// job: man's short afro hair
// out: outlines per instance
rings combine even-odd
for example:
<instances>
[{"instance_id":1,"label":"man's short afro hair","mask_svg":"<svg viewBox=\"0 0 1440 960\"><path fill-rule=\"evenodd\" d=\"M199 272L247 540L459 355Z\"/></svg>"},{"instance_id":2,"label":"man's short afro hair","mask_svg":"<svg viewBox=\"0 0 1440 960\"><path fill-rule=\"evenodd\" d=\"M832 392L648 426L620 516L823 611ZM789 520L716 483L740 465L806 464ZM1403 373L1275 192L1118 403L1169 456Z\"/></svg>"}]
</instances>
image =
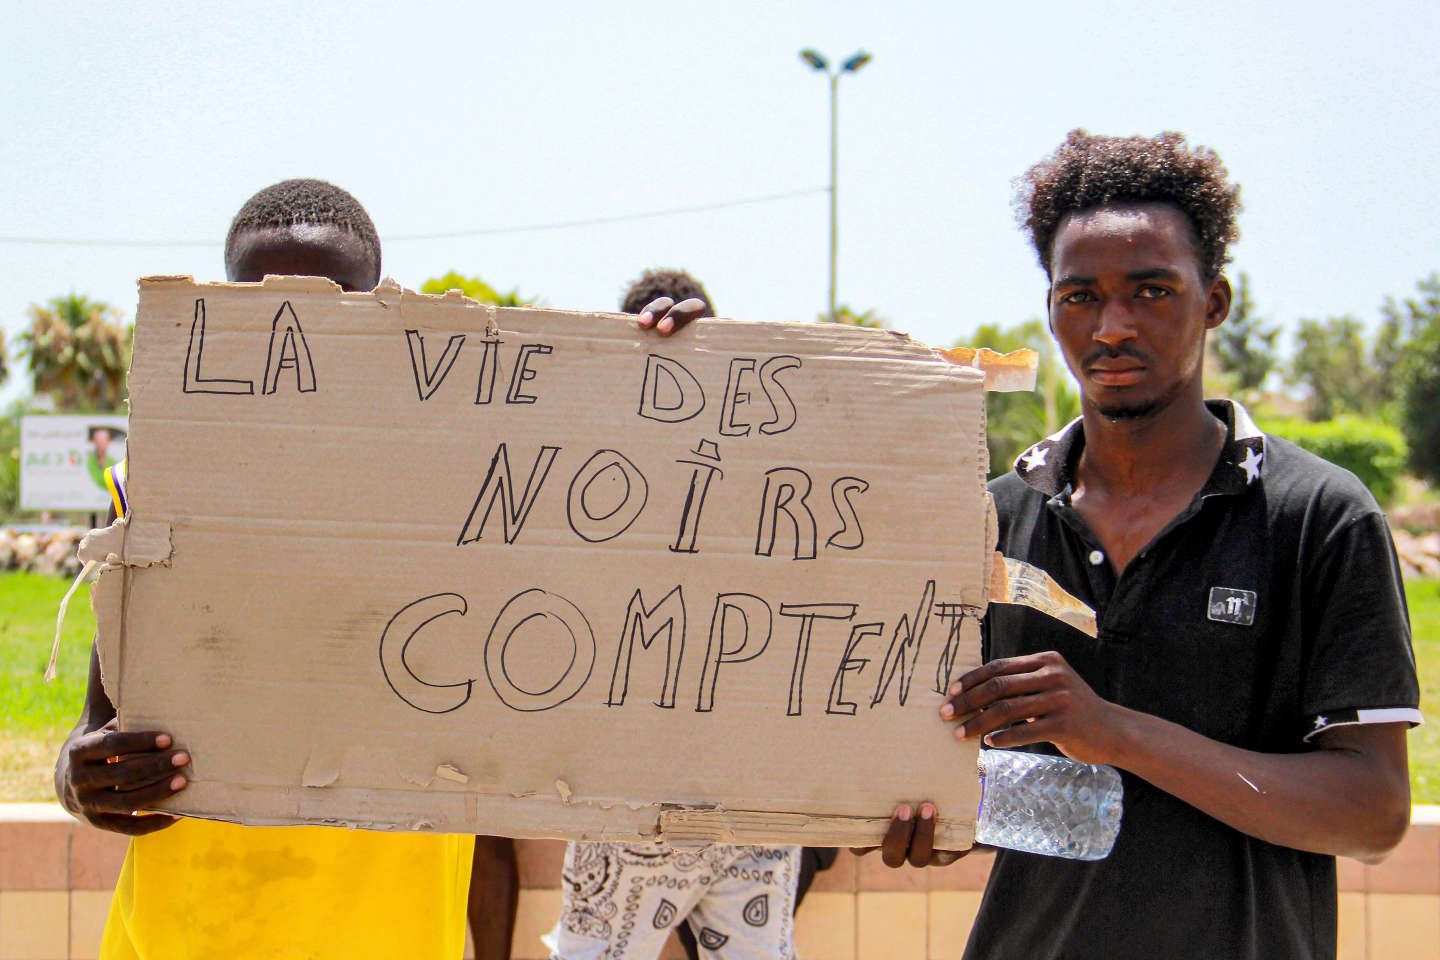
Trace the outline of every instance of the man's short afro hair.
<instances>
[{"instance_id":1,"label":"man's short afro hair","mask_svg":"<svg viewBox=\"0 0 1440 960\"><path fill-rule=\"evenodd\" d=\"M242 232L300 225L334 226L357 237L374 261L378 272L381 261L381 249L377 231L365 208L348 192L327 182L316 179L288 179L260 190L245 203L232 221L226 240L225 256L228 262L237 236Z\"/></svg>"},{"instance_id":2,"label":"man's short afro hair","mask_svg":"<svg viewBox=\"0 0 1440 960\"><path fill-rule=\"evenodd\" d=\"M688 273L682 270L666 269L644 270L640 277L631 284L623 296L620 307L621 311L628 314L637 314L656 298L669 297L677 302L696 297L705 303L704 316L712 317L716 314L713 305L702 284Z\"/></svg>"},{"instance_id":3,"label":"man's short afro hair","mask_svg":"<svg viewBox=\"0 0 1440 960\"><path fill-rule=\"evenodd\" d=\"M1016 205L1017 219L1029 233L1043 269L1051 275L1053 241L1065 216L1104 205L1155 202L1174 203L1190 220L1202 271L1207 282L1219 276L1229 259L1227 247L1239 237L1236 217L1241 207L1238 187L1229 183L1228 174L1217 153L1206 147L1189 148L1183 135L1169 131L1152 138L1092 136L1081 129L1072 130L1054 154L1032 167L1017 181Z\"/></svg>"}]
</instances>

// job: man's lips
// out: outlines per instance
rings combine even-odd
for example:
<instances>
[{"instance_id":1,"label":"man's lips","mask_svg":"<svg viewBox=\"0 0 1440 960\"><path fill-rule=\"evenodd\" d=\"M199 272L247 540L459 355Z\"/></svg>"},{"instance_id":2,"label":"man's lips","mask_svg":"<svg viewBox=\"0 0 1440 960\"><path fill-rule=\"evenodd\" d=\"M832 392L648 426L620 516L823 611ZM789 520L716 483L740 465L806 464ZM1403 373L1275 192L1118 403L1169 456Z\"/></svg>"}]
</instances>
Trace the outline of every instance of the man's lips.
<instances>
[{"instance_id":1,"label":"man's lips","mask_svg":"<svg viewBox=\"0 0 1440 960\"><path fill-rule=\"evenodd\" d=\"M1088 373L1091 380L1099 384L1107 386L1128 386L1137 383L1142 377L1146 368L1140 365L1128 364L1098 364L1090 367Z\"/></svg>"}]
</instances>

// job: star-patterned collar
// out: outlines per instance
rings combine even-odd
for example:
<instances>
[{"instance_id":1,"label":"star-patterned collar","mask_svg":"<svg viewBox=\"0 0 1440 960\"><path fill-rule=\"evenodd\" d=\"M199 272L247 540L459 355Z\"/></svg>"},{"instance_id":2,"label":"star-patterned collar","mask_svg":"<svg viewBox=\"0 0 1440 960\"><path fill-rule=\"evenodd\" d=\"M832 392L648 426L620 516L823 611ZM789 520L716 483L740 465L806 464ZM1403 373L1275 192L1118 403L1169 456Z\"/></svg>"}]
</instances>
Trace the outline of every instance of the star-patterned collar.
<instances>
[{"instance_id":1,"label":"star-patterned collar","mask_svg":"<svg viewBox=\"0 0 1440 960\"><path fill-rule=\"evenodd\" d=\"M1204 495L1244 492L1261 479L1265 455L1265 437L1242 405L1232 400L1210 400L1206 406L1227 425L1227 440L1216 466L1202 491ZM1029 447L1015 462L1015 471L1028 485L1049 497L1058 496L1072 484L1071 470L1076 456L1084 445L1083 422L1077 418L1061 430Z\"/></svg>"}]
</instances>

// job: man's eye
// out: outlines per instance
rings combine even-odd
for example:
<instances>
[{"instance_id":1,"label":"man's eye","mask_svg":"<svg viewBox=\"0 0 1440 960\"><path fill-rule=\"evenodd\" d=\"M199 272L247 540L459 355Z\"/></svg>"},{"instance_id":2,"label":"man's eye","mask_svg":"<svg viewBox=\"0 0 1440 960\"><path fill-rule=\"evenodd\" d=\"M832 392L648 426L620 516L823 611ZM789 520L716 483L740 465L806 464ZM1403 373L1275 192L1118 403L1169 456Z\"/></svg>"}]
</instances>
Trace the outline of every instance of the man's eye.
<instances>
[{"instance_id":1,"label":"man's eye","mask_svg":"<svg viewBox=\"0 0 1440 960\"><path fill-rule=\"evenodd\" d=\"M1151 285L1141 287L1137 294L1140 298L1157 299L1169 296L1170 292L1162 287Z\"/></svg>"},{"instance_id":2,"label":"man's eye","mask_svg":"<svg viewBox=\"0 0 1440 960\"><path fill-rule=\"evenodd\" d=\"M1091 292L1084 290L1077 290L1063 296L1061 302L1067 304L1076 304L1090 302L1095 299Z\"/></svg>"}]
</instances>

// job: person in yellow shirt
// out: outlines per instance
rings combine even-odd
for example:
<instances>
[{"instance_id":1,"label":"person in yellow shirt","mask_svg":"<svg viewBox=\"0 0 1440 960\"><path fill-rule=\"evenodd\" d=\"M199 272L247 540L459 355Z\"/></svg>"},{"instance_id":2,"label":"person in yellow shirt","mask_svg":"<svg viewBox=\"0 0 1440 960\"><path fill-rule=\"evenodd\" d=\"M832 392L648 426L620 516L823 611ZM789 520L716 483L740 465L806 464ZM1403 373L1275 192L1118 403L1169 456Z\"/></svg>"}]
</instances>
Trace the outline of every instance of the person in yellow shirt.
<instances>
[{"instance_id":1,"label":"person in yellow shirt","mask_svg":"<svg viewBox=\"0 0 1440 960\"><path fill-rule=\"evenodd\" d=\"M68 811L93 826L132 836L112 902L101 947L101 960L215 960L219 958L344 958L461 958L464 954L466 910L474 844L470 836L375 832L313 826L253 827L199 819L135 813L185 789L189 753L164 731L118 731L114 707L101 685L97 655L92 651L86 699L79 721L62 748L56 770L56 792ZM370 216L350 194L321 180L287 180L260 191L243 206L231 226L225 248L226 275L230 281L260 281L267 274L324 276L350 291L374 289L380 277L380 243ZM126 511L124 462L105 471L117 516Z\"/></svg>"}]
</instances>

